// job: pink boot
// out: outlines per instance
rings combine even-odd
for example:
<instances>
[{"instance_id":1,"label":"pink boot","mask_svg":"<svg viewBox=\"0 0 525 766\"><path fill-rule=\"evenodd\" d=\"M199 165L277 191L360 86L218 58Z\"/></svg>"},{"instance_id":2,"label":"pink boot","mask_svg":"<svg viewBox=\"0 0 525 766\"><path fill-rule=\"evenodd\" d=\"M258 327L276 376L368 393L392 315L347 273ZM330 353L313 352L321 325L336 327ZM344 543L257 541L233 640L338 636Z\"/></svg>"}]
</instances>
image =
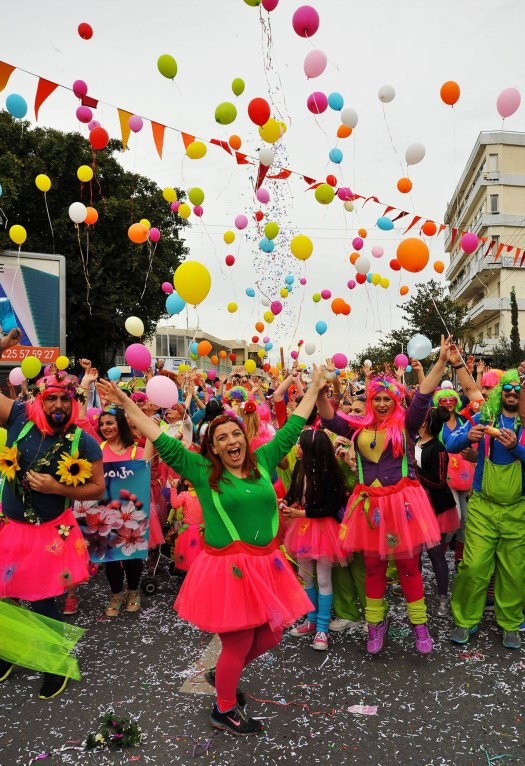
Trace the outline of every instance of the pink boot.
<instances>
[{"instance_id":1,"label":"pink boot","mask_svg":"<svg viewBox=\"0 0 525 766\"><path fill-rule=\"evenodd\" d=\"M383 647L388 633L389 622L386 617L380 624L376 625L368 623L368 633L367 652L374 655L379 653Z\"/></svg>"},{"instance_id":2,"label":"pink boot","mask_svg":"<svg viewBox=\"0 0 525 766\"><path fill-rule=\"evenodd\" d=\"M416 650L422 654L428 654L432 652L433 648L433 642L428 630L426 623L413 625L411 625L413 634L414 633Z\"/></svg>"}]
</instances>

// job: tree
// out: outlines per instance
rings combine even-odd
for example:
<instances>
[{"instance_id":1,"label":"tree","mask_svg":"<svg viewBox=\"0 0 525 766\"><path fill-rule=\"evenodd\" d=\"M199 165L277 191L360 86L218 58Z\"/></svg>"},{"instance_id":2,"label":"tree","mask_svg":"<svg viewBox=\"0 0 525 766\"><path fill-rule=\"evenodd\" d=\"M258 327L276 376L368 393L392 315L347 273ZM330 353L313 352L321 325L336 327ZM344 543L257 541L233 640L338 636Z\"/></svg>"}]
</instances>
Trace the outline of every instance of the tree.
<instances>
[{"instance_id":1,"label":"tree","mask_svg":"<svg viewBox=\"0 0 525 766\"><path fill-rule=\"evenodd\" d=\"M416 284L417 292L410 298L408 302L400 306L404 312L405 329L412 335L421 333L430 339L434 348L440 344L441 335L449 332L456 341L461 339L468 334L471 329L471 324L466 321L467 307L455 303L446 292L446 288L431 278L429 282Z\"/></svg>"},{"instance_id":2,"label":"tree","mask_svg":"<svg viewBox=\"0 0 525 766\"><path fill-rule=\"evenodd\" d=\"M510 365L513 367L517 367L522 360L522 353L520 343L520 337L518 323L518 307L514 287L512 287L510 294L511 316L510 349Z\"/></svg>"},{"instance_id":3,"label":"tree","mask_svg":"<svg viewBox=\"0 0 525 766\"><path fill-rule=\"evenodd\" d=\"M120 346L132 340L124 327L125 318L132 315L139 316L144 323L146 337L152 334L158 321L165 313L165 295L161 289L161 282L170 280L181 257L186 251L178 237L178 229L186 223L179 219L175 221L159 187L146 177L124 171L114 156L122 149L120 142L112 139L105 150L94 153L88 141L78 134L39 128L31 129L30 124L13 119L6 111L0 114L0 177L3 189L1 206L9 222L7 228L16 223L24 226L29 234L23 246L24 251L63 254L66 258L66 322L68 355L86 356L102 367L110 367ZM162 232L157 246L150 244L134 245L127 236L129 226L145 217ZM97 223L89 227L83 223L77 228L68 215L69 207L75 200L96 208L99 215ZM81 185L75 173L80 165L92 165L95 175L90 183ZM35 187L35 177L42 172L49 177L52 185L46 197ZM0 249L12 249L13 245L6 232L0 232ZM53 229L54 241L46 209L47 203Z\"/></svg>"}]
</instances>

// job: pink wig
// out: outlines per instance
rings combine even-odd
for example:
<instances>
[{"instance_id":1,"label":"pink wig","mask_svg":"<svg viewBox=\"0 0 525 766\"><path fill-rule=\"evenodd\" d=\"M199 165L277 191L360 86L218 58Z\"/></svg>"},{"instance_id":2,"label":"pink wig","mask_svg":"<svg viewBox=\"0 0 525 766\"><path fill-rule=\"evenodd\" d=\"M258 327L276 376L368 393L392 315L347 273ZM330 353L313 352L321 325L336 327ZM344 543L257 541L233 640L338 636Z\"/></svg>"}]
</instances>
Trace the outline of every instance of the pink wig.
<instances>
[{"instance_id":1,"label":"pink wig","mask_svg":"<svg viewBox=\"0 0 525 766\"><path fill-rule=\"evenodd\" d=\"M56 433L54 429L49 424L43 409L43 400L48 394L52 392L52 388L45 391L37 395L33 401L26 403L26 412L28 419L34 422L37 427L43 434L52 435ZM70 417L64 426L64 430L68 428L71 424L75 423L79 416L79 405L77 400L71 399L72 408Z\"/></svg>"},{"instance_id":2,"label":"pink wig","mask_svg":"<svg viewBox=\"0 0 525 766\"><path fill-rule=\"evenodd\" d=\"M405 426L405 411L401 405L405 392L403 386L399 385L393 377L389 376L374 377L370 382L367 392L366 411L363 416L348 418L348 422L356 431L356 438L364 428L373 429L376 423L376 415L372 406L372 401L375 396L381 393L386 393L392 398L395 404L393 411L386 421L386 441L385 446L392 444L392 452L395 457L402 457L404 444L403 433Z\"/></svg>"},{"instance_id":3,"label":"pink wig","mask_svg":"<svg viewBox=\"0 0 525 766\"><path fill-rule=\"evenodd\" d=\"M491 371L487 372L482 375L481 382L481 386L486 387L494 387L498 385L501 377L501 373L492 369Z\"/></svg>"}]
</instances>

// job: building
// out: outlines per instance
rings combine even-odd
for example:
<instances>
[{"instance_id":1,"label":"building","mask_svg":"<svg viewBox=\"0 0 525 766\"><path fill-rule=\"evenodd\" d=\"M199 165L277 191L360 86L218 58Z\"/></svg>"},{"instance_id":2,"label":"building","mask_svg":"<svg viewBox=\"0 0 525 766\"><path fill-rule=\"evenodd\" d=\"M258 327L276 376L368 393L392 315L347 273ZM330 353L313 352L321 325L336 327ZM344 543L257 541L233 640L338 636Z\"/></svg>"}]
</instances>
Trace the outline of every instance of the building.
<instances>
[{"instance_id":1,"label":"building","mask_svg":"<svg viewBox=\"0 0 525 766\"><path fill-rule=\"evenodd\" d=\"M459 303L468 307L467 317L474 325L473 346L468 350L488 356L503 338L509 339L511 330L510 295L514 287L518 305L520 338L525 338L525 268L520 268L521 258L525 250L525 133L496 131L480 133L446 212L445 223L450 228L445 247L450 254L450 265L446 273L451 298ZM465 232L473 232L482 240L474 253L466 254L461 247L461 235Z\"/></svg>"}]
</instances>

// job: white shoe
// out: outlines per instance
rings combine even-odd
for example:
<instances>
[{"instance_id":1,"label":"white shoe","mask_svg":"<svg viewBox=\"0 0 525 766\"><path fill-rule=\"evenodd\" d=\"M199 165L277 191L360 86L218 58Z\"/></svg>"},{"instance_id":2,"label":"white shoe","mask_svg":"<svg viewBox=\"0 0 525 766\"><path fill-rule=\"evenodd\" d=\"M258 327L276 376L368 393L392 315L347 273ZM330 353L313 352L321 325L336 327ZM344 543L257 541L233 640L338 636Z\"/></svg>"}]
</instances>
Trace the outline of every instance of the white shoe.
<instances>
[{"instance_id":1,"label":"white shoe","mask_svg":"<svg viewBox=\"0 0 525 766\"><path fill-rule=\"evenodd\" d=\"M327 651L329 643L329 638L327 632L317 632L315 635L314 641L311 645L312 648L318 651Z\"/></svg>"},{"instance_id":2,"label":"white shoe","mask_svg":"<svg viewBox=\"0 0 525 766\"><path fill-rule=\"evenodd\" d=\"M344 618L339 618L337 617L329 622L329 630L335 632L341 632L351 628L359 627L363 624L359 621L355 621Z\"/></svg>"}]
</instances>

